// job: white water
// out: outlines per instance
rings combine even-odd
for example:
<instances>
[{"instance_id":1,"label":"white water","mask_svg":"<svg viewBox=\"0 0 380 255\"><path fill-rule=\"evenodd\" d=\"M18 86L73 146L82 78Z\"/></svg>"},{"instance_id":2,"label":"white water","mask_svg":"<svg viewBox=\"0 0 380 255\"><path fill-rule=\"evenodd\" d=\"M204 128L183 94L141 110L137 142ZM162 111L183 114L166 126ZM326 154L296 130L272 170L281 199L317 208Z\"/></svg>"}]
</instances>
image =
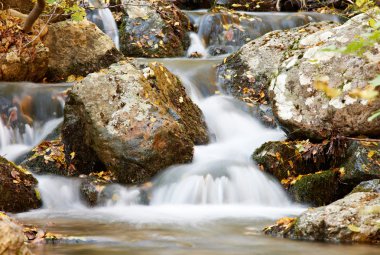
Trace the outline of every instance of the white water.
<instances>
[{"instance_id":1,"label":"white water","mask_svg":"<svg viewBox=\"0 0 380 255\"><path fill-rule=\"evenodd\" d=\"M87 19L94 23L106 34L113 40L117 49L120 49L119 34L117 25L110 10L111 9L106 8L105 5L102 0L89 0L90 4L97 9L89 11L88 16L87 14Z\"/></svg>"},{"instance_id":2,"label":"white water","mask_svg":"<svg viewBox=\"0 0 380 255\"><path fill-rule=\"evenodd\" d=\"M21 134L18 129L13 129L8 127L4 125L0 119L0 155L3 156L9 160L14 160L31 150L35 146L37 145L59 125L63 120L63 118L59 118L48 121L41 126L37 125L33 127L25 124L25 133Z\"/></svg>"},{"instance_id":3,"label":"white water","mask_svg":"<svg viewBox=\"0 0 380 255\"><path fill-rule=\"evenodd\" d=\"M194 53L197 53L201 55L203 59L204 57L205 59L208 55L208 54L207 50L204 44L200 38L199 35L193 32L192 31L189 35L191 40L191 44L187 52L187 56L189 57L190 56Z\"/></svg>"}]
</instances>

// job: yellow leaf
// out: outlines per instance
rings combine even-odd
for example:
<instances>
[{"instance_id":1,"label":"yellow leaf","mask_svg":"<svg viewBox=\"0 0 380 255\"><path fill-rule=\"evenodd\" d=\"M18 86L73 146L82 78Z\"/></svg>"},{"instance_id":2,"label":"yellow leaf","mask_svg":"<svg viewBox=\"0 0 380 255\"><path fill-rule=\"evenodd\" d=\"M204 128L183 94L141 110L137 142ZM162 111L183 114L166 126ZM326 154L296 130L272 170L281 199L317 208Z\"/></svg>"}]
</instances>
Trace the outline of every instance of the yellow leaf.
<instances>
[{"instance_id":1,"label":"yellow leaf","mask_svg":"<svg viewBox=\"0 0 380 255\"><path fill-rule=\"evenodd\" d=\"M377 151L372 150L370 151L369 151L367 156L369 157L367 158L372 158L373 156L376 152Z\"/></svg>"},{"instance_id":2,"label":"yellow leaf","mask_svg":"<svg viewBox=\"0 0 380 255\"><path fill-rule=\"evenodd\" d=\"M71 152L70 155L70 156L72 160L75 156L75 152Z\"/></svg>"},{"instance_id":3,"label":"yellow leaf","mask_svg":"<svg viewBox=\"0 0 380 255\"><path fill-rule=\"evenodd\" d=\"M352 224L350 224L349 226L348 224L348 229L352 231L353 232L360 232L360 228Z\"/></svg>"},{"instance_id":4,"label":"yellow leaf","mask_svg":"<svg viewBox=\"0 0 380 255\"><path fill-rule=\"evenodd\" d=\"M320 80L318 80L314 82L314 88L325 93L327 97L331 98L338 97L341 93L341 89L331 88L326 81Z\"/></svg>"},{"instance_id":5,"label":"yellow leaf","mask_svg":"<svg viewBox=\"0 0 380 255\"><path fill-rule=\"evenodd\" d=\"M293 167L294 169L294 165L292 161L291 160L289 161L288 162L292 169Z\"/></svg>"}]
</instances>

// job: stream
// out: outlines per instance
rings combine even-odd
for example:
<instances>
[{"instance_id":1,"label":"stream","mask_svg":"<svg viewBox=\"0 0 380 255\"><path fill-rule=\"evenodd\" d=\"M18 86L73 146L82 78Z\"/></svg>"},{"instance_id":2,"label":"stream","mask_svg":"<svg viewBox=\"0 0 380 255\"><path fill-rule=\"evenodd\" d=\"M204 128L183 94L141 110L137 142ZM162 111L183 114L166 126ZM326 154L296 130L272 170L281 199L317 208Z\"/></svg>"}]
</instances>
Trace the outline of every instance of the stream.
<instances>
[{"instance_id":1,"label":"stream","mask_svg":"<svg viewBox=\"0 0 380 255\"><path fill-rule=\"evenodd\" d=\"M38 226L53 233L66 235L71 237L56 244L31 246L35 254L117 255L122 254L260 254L264 255L281 254L285 255L320 254L370 255L379 253L378 247L363 245L339 245L322 243L302 242L273 238L262 235L261 230L281 217L298 215L305 210L306 206L292 203L279 183L258 169L250 157L254 150L265 142L285 139L285 135L281 130L264 127L247 112L242 105L231 97L223 94L216 82L215 65L222 62L227 55L240 47L247 41L275 29L284 29L302 25L312 21L329 20L341 21L337 16L314 14L299 14L245 13L249 18L243 22L228 15L209 14L202 10L186 12L199 32L191 34L192 44L187 55L196 51L203 55L200 59L181 58L163 59L138 59L139 62L159 61L180 78L192 99L202 110L209 130L211 141L208 145L196 146L193 163L171 167L164 171L152 181L153 188L149 205L140 204L141 188L118 186L118 199L111 199L105 206L90 208L81 201L79 191L80 179L54 176L37 176L43 204L42 209L14 215L19 221ZM0 122L0 154L11 160L17 160L54 130L62 121L62 101L58 95L71 85L12 83L0 83L0 94L11 100L16 97L22 98L30 95L38 103L34 110L35 121L30 125L26 125L22 136L17 128L10 129ZM214 57L209 54L212 47L224 47L226 54ZM233 32L223 31L227 27L237 27ZM235 33L232 41L229 33Z\"/></svg>"}]
</instances>

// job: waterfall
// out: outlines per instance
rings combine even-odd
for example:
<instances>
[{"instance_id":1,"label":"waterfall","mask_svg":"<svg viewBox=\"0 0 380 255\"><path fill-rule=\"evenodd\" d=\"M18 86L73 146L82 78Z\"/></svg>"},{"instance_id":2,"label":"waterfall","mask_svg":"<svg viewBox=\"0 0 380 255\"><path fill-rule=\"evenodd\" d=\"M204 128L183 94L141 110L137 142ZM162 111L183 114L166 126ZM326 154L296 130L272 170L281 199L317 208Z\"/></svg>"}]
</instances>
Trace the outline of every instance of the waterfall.
<instances>
[{"instance_id":1,"label":"waterfall","mask_svg":"<svg viewBox=\"0 0 380 255\"><path fill-rule=\"evenodd\" d=\"M87 11L87 19L92 22L96 24L99 28L113 40L117 49L120 49L119 37L119 33L117 25L113 16L109 8L106 8L104 2L101 0L89 0L89 3L96 9Z\"/></svg>"}]
</instances>

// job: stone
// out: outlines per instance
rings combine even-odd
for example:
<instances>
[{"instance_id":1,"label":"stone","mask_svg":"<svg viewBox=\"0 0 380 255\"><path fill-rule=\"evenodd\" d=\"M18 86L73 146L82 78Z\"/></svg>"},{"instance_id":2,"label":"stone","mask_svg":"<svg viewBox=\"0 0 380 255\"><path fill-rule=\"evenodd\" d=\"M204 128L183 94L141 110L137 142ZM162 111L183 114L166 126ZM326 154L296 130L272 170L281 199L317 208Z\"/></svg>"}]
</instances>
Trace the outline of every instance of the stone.
<instances>
[{"instance_id":1,"label":"stone","mask_svg":"<svg viewBox=\"0 0 380 255\"><path fill-rule=\"evenodd\" d=\"M10 39L0 41L0 81L28 81L39 82L44 78L48 67L49 50L41 40L47 32L43 29L43 22L37 21L33 29L32 34L25 34L22 30L23 19L15 16L7 11L0 11L0 33L3 38L8 38ZM14 24L11 26L8 24Z\"/></svg>"},{"instance_id":2,"label":"stone","mask_svg":"<svg viewBox=\"0 0 380 255\"><path fill-rule=\"evenodd\" d=\"M336 26L336 23L328 22L322 22L318 23L311 23L299 28L295 28L283 31L276 31L270 32L244 45L240 50L226 58L222 64L217 67L217 71L218 83L225 92L246 103L249 107L256 108L262 105L271 105L268 90L272 80L277 76L279 68L283 62L294 54L294 50L298 48L298 44L300 40L310 34L320 31L324 31ZM270 122L275 122L271 108L265 113L257 118L265 123L265 118Z\"/></svg>"},{"instance_id":3,"label":"stone","mask_svg":"<svg viewBox=\"0 0 380 255\"><path fill-rule=\"evenodd\" d=\"M38 183L31 173L0 156L0 211L10 212L14 213L23 212L27 211L31 209L35 209L39 208L42 204L39 192L37 187Z\"/></svg>"},{"instance_id":4,"label":"stone","mask_svg":"<svg viewBox=\"0 0 380 255\"><path fill-rule=\"evenodd\" d=\"M140 70L134 63L122 61L100 72L88 75L85 79L74 85L65 107L65 116L62 131L62 138L65 145L66 157L73 151L76 153L72 163L78 169L84 173L90 173L95 169L95 165L100 163L114 174L117 180L122 183L142 183L148 180L160 171L171 165L190 162L192 158L194 144L204 144L208 142L207 130L200 110L186 94L185 89L178 78L172 74L161 64L152 63L147 66L143 65Z\"/></svg>"},{"instance_id":5,"label":"stone","mask_svg":"<svg viewBox=\"0 0 380 255\"><path fill-rule=\"evenodd\" d=\"M122 58L122 54L117 50L111 39L92 23L86 20L78 22L69 20L55 23L49 25L49 30L45 42L50 51L49 62L49 67L47 73L47 78L51 81L57 82L62 81L66 81L68 77L72 75L79 76L85 76L90 73L98 71L103 68L106 68L110 65L117 62Z\"/></svg>"},{"instance_id":6,"label":"stone","mask_svg":"<svg viewBox=\"0 0 380 255\"><path fill-rule=\"evenodd\" d=\"M26 239L24 235L22 227L19 225L12 219L0 211L0 227L1 231L0 240L0 253L3 255L34 255L30 251L25 243Z\"/></svg>"},{"instance_id":7,"label":"stone","mask_svg":"<svg viewBox=\"0 0 380 255\"><path fill-rule=\"evenodd\" d=\"M302 38L288 57L282 64L278 73L273 80L270 90L270 100L273 106L272 110L280 125L287 132L288 137L302 139L307 138L318 140L338 135L343 136L357 136L362 135L376 137L380 136L380 117L369 123L368 119L376 110L380 109L380 98L370 99L357 96L358 91L365 89L370 81L378 75L379 71L378 60L380 56L378 43L369 47L362 56L355 54L343 54L338 51L325 51L327 49L344 47L366 33L370 33L374 29L369 26L370 14L361 14L351 19L341 26L317 32Z\"/></svg>"},{"instance_id":8,"label":"stone","mask_svg":"<svg viewBox=\"0 0 380 255\"><path fill-rule=\"evenodd\" d=\"M154 1L140 0L129 0L125 2L126 16L125 14L120 30L120 36L121 50L125 56L138 57L169 57L184 56L190 44L190 40L188 33L190 30L190 22L187 16L173 4L165 0Z\"/></svg>"},{"instance_id":9,"label":"stone","mask_svg":"<svg viewBox=\"0 0 380 255\"><path fill-rule=\"evenodd\" d=\"M380 179L375 179L371 180L362 182L354 188L351 192L351 193L364 192L375 192L380 193Z\"/></svg>"},{"instance_id":10,"label":"stone","mask_svg":"<svg viewBox=\"0 0 380 255\"><path fill-rule=\"evenodd\" d=\"M380 244L380 194L371 192L357 192L349 195L329 205L316 208L312 208L303 213L296 220L288 219L279 220L276 225L264 229L264 233L270 235L302 240L340 242L354 242Z\"/></svg>"}]
</instances>

